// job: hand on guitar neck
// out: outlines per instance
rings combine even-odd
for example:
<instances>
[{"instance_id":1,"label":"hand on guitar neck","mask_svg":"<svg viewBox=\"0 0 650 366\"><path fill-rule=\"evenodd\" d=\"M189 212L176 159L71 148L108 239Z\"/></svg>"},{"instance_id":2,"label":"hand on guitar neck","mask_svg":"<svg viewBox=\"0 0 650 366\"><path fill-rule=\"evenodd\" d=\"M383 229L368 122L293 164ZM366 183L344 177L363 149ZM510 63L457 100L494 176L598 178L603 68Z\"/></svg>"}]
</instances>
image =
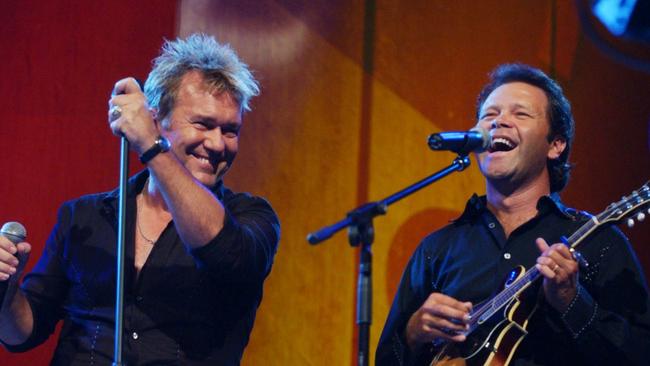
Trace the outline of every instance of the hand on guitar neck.
<instances>
[{"instance_id":1,"label":"hand on guitar neck","mask_svg":"<svg viewBox=\"0 0 650 366\"><path fill-rule=\"evenodd\" d=\"M575 297L577 292L578 276L578 264L567 246L561 243L557 243L549 246L544 239L538 238L536 241L537 246L542 253L537 260L536 267L544 278L543 283L544 294L547 302L556 310L561 313L565 312Z\"/></svg>"},{"instance_id":2,"label":"hand on guitar neck","mask_svg":"<svg viewBox=\"0 0 650 366\"><path fill-rule=\"evenodd\" d=\"M469 315L472 310L472 304L469 302L461 302L449 296L439 293L432 293L423 304L411 317L408 322L406 329L406 340L409 347L414 351L423 344L430 343L435 340L445 340L457 342L463 342L466 338L465 332L469 329Z\"/></svg>"},{"instance_id":3,"label":"hand on guitar neck","mask_svg":"<svg viewBox=\"0 0 650 366\"><path fill-rule=\"evenodd\" d=\"M591 217L569 236L561 238L562 243L557 243L550 246L541 238L535 240L540 253L535 266L527 270L522 266L515 267L503 290L489 299L478 304L470 311L471 317L463 324L469 328L461 334L444 334L441 330L446 326L439 321L441 315L448 320L458 316L451 312L437 313L438 317L431 316L428 321L426 307L436 307L437 303L432 300L434 296L451 303L456 311L462 309L457 301L440 294L433 294L408 322L406 335L409 346L414 352L421 346L422 342L433 341L431 350L434 354L430 363L437 366L476 365L508 365L528 331L529 322L537 308L537 286L530 286L542 278L545 301L558 312L565 313L578 294L578 283L579 262L584 266L588 266L587 261L574 249L600 227L627 220L630 227L635 219L641 222L650 212L650 186L646 184L638 190L609 206L603 212ZM441 327L436 330L430 328L437 325Z\"/></svg>"},{"instance_id":4,"label":"hand on guitar neck","mask_svg":"<svg viewBox=\"0 0 650 366\"><path fill-rule=\"evenodd\" d=\"M439 293L432 293L418 310L412 315L407 324L406 331L406 340L409 347L412 351L416 351L423 345L442 341L461 342L465 341L471 324L472 304L468 302L462 302L449 296ZM567 246L562 243L557 243L550 246L542 238L538 238L536 243L541 253L537 260L536 266L544 280L543 285L546 301L561 314L567 309L577 293L578 273L578 264Z\"/></svg>"}]
</instances>

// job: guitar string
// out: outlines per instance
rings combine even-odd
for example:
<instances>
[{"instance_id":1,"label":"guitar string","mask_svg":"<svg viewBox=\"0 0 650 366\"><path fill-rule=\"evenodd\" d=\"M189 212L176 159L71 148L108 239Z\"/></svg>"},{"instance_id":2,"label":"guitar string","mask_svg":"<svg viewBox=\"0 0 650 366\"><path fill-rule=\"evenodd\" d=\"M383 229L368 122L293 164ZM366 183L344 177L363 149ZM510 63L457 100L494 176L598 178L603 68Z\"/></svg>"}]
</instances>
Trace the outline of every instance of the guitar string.
<instances>
[{"instance_id":1,"label":"guitar string","mask_svg":"<svg viewBox=\"0 0 650 366\"><path fill-rule=\"evenodd\" d=\"M482 315L492 309L499 309L513 298L523 287L536 280L539 276L539 272L536 267L531 267L518 279L507 288L497 295L491 300L472 314L472 318L470 326L478 322ZM583 225L566 240L570 243L572 243L576 241L574 237L585 235L596 225L591 219Z\"/></svg>"},{"instance_id":2,"label":"guitar string","mask_svg":"<svg viewBox=\"0 0 650 366\"><path fill-rule=\"evenodd\" d=\"M472 319L470 322L470 330L478 321L481 315L494 308L498 309L506 303L526 285L536 280L540 274L536 267L532 267L505 290L495 296L495 297L472 314ZM608 208L600 214L595 216L597 223L592 219L588 221L574 232L567 240L568 247L572 248L584 237L590 233L596 227L602 225L603 221L603 217L608 217L619 210L623 211L620 207L622 204L629 201L633 195L626 197L620 202ZM650 189L645 186L640 190L644 193ZM642 203L637 201L637 204Z\"/></svg>"}]
</instances>

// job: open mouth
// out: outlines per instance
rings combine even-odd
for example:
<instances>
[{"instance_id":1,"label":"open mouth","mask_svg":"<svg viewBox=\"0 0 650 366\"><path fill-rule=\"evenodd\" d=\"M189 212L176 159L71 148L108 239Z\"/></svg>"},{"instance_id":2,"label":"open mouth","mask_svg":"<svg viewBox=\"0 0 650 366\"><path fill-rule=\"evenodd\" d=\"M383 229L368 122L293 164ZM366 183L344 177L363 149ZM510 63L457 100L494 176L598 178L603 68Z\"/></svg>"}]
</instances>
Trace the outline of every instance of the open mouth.
<instances>
[{"instance_id":1,"label":"open mouth","mask_svg":"<svg viewBox=\"0 0 650 366\"><path fill-rule=\"evenodd\" d=\"M489 153L496 152L505 152L513 150L517 145L512 141L504 137L496 137L492 139L490 146L488 149Z\"/></svg>"}]
</instances>

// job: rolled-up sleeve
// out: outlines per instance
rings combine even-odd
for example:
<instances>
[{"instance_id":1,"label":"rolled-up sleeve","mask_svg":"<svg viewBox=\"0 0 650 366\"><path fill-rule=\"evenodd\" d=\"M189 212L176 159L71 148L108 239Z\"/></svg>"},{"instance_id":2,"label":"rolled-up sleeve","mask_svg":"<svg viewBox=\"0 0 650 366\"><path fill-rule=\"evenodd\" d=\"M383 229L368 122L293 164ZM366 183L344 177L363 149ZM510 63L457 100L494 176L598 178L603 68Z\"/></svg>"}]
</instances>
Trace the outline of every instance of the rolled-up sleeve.
<instances>
[{"instance_id":1,"label":"rolled-up sleeve","mask_svg":"<svg viewBox=\"0 0 650 366\"><path fill-rule=\"evenodd\" d=\"M191 252L199 268L206 270L218 281L235 283L258 282L263 281L270 271L277 248L280 235L280 226L278 218L268 202L264 199L241 193L224 198L224 204L226 211L223 229L208 244Z\"/></svg>"}]
</instances>

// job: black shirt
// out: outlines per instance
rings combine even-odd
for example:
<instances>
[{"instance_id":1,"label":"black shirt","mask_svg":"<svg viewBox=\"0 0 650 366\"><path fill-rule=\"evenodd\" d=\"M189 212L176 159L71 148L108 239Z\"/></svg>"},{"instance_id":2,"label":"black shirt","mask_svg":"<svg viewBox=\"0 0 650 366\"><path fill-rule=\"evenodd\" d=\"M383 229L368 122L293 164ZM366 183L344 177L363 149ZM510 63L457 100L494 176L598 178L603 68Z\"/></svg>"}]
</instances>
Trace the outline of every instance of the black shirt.
<instances>
[{"instance_id":1,"label":"black shirt","mask_svg":"<svg viewBox=\"0 0 650 366\"><path fill-rule=\"evenodd\" d=\"M503 228L486 206L485 197L474 196L469 201L464 212L458 220L425 238L408 263L381 336L376 354L376 365L421 365L431 361L430 347L424 347L419 354L412 354L406 345L404 335L406 324L411 316L432 292L440 292L462 301L470 301L475 305L497 293L514 266L521 265L530 269L540 254L534 240L540 236L550 243L559 242L562 235L569 236L590 217L586 214L567 208L561 204L556 196L542 197L537 204L538 215L515 230L506 238ZM577 247L589 264L586 270L580 270L578 294L565 314L559 314L542 299L528 326L529 333L518 348L510 365L646 365L650 363L650 301L644 275L628 241L617 228L608 227L600 229Z\"/></svg>"},{"instance_id":2,"label":"black shirt","mask_svg":"<svg viewBox=\"0 0 650 366\"><path fill-rule=\"evenodd\" d=\"M145 170L130 180L128 188L127 209L130 219L126 227L126 256L125 271L123 364L128 365L238 365L253 325L256 311L262 297L263 282L270 271L279 238L279 222L271 207L265 200L245 194L236 194L219 184L213 191L227 209L224 227L216 237L204 247L190 251L183 245L172 222L167 226L154 246L137 279L134 264L134 226L136 211L135 197L143 188L149 173ZM63 319L64 323L52 361L52 365L111 365L113 354L117 212L117 191L86 196L64 204L58 213L58 221L34 270L25 277L22 287L34 314L34 331L23 345L6 347L11 351L25 351L42 343L52 332L58 320Z\"/></svg>"}]
</instances>

